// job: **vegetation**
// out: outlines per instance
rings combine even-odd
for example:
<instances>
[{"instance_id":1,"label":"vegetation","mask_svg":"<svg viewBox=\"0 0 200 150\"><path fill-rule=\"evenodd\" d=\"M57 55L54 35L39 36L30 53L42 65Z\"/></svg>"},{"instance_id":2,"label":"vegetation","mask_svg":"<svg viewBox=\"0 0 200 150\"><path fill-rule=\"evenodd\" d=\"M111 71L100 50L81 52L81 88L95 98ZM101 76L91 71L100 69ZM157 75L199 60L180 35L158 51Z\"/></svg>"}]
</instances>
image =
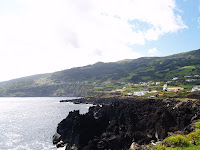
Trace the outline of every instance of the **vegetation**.
<instances>
[{"instance_id":1,"label":"vegetation","mask_svg":"<svg viewBox=\"0 0 200 150\"><path fill-rule=\"evenodd\" d=\"M150 149L153 150L199 150L200 148L200 121L195 124L196 130L192 132L187 135L179 135L179 134L168 137L162 142L162 144L157 145Z\"/></svg>"},{"instance_id":2,"label":"vegetation","mask_svg":"<svg viewBox=\"0 0 200 150\"><path fill-rule=\"evenodd\" d=\"M190 90L194 85L199 84L200 78L196 77L193 77L194 81L190 82L185 81L189 78L184 76L189 76L200 75L200 50L195 50L190 52L164 57L145 57L132 60L128 60L111 63L105 63L99 62L93 65L89 65L84 67L79 67L61 71L50 74L37 75L29 77L22 78L0 83L0 96L86 96L119 95L121 94L125 95L130 92L150 88L150 90L162 90L162 86L156 86L152 85L151 87L144 86L140 84L136 86L132 85L127 86L127 85L121 83L132 83L137 84L141 82L147 82L151 81L156 82L162 82L163 85L167 81L172 80L172 78L177 77L179 78L179 82L175 82L170 86L183 86L186 90Z\"/></svg>"}]
</instances>

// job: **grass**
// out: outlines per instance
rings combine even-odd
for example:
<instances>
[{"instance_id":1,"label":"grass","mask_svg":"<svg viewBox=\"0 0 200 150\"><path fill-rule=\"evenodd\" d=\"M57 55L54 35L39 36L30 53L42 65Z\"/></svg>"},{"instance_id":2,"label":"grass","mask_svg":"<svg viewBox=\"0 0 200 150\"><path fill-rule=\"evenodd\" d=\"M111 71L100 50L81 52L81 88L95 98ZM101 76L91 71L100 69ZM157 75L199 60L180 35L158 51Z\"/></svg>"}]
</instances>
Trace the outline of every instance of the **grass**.
<instances>
[{"instance_id":1,"label":"grass","mask_svg":"<svg viewBox=\"0 0 200 150\"><path fill-rule=\"evenodd\" d=\"M179 68L181 69L196 69L196 67L194 66L185 66L183 67Z\"/></svg>"},{"instance_id":2,"label":"grass","mask_svg":"<svg viewBox=\"0 0 200 150\"><path fill-rule=\"evenodd\" d=\"M199 150L200 148L200 121L195 124L195 131L192 132L186 135L181 135L179 134L168 137L160 144L157 145L150 149L153 150Z\"/></svg>"},{"instance_id":3,"label":"grass","mask_svg":"<svg viewBox=\"0 0 200 150\"><path fill-rule=\"evenodd\" d=\"M187 147L191 144L190 143L186 136L180 135L179 134L177 135L171 136L165 139L164 141L167 145L171 146L180 147Z\"/></svg>"}]
</instances>

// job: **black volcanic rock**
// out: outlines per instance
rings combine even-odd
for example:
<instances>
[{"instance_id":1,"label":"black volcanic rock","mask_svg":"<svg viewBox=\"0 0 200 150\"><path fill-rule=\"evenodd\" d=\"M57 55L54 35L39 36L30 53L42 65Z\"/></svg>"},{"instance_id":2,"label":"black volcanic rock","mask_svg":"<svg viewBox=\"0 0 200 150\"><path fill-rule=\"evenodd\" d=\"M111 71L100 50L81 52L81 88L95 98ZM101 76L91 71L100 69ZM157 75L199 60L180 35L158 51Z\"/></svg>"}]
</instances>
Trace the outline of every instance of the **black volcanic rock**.
<instances>
[{"instance_id":1,"label":"black volcanic rock","mask_svg":"<svg viewBox=\"0 0 200 150\"><path fill-rule=\"evenodd\" d=\"M56 132L53 136L53 144L58 144L56 143L60 142L61 138L61 137L62 136L57 133Z\"/></svg>"},{"instance_id":2,"label":"black volcanic rock","mask_svg":"<svg viewBox=\"0 0 200 150\"><path fill-rule=\"evenodd\" d=\"M128 149L134 141L139 144L148 144L151 140L157 141L163 139L167 136L169 132L174 132L180 130L187 132L189 132L192 130L188 126L196 119L200 119L200 107L199 109L200 102L198 101L194 102L190 101L186 102L180 102L174 101L166 102L159 100L132 100L127 103L121 102L115 102L109 105L97 106L90 107L89 112L82 115L77 111L70 112L68 116L63 120L59 124L57 128L57 133L61 135L60 140L61 140L68 144L66 149L70 149L74 147L81 150L82 149L88 150L93 149L111 149L115 150Z\"/></svg>"}]
</instances>

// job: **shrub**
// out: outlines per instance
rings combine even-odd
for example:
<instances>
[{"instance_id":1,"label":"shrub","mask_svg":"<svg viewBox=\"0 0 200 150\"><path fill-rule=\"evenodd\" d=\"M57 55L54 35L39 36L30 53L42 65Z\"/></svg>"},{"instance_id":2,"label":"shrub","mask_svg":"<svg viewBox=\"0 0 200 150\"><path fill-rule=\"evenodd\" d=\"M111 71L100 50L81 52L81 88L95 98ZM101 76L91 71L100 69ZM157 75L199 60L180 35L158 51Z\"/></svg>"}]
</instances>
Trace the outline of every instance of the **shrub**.
<instances>
[{"instance_id":1,"label":"shrub","mask_svg":"<svg viewBox=\"0 0 200 150\"><path fill-rule=\"evenodd\" d=\"M187 135L187 137L190 141L198 139L199 135L197 132L191 132L191 133Z\"/></svg>"},{"instance_id":2,"label":"shrub","mask_svg":"<svg viewBox=\"0 0 200 150\"><path fill-rule=\"evenodd\" d=\"M166 150L166 146L164 145L156 145L152 148L150 149L152 150Z\"/></svg>"},{"instance_id":3,"label":"shrub","mask_svg":"<svg viewBox=\"0 0 200 150\"><path fill-rule=\"evenodd\" d=\"M182 147L186 147L190 145L190 142L189 141L185 136L181 135L173 135L175 136L171 136L165 139L164 142L169 146Z\"/></svg>"},{"instance_id":4,"label":"shrub","mask_svg":"<svg viewBox=\"0 0 200 150\"><path fill-rule=\"evenodd\" d=\"M200 127L200 121L196 123L195 122L195 127L199 129Z\"/></svg>"},{"instance_id":5,"label":"shrub","mask_svg":"<svg viewBox=\"0 0 200 150\"><path fill-rule=\"evenodd\" d=\"M200 134L200 129L196 129L195 131L199 136Z\"/></svg>"}]
</instances>

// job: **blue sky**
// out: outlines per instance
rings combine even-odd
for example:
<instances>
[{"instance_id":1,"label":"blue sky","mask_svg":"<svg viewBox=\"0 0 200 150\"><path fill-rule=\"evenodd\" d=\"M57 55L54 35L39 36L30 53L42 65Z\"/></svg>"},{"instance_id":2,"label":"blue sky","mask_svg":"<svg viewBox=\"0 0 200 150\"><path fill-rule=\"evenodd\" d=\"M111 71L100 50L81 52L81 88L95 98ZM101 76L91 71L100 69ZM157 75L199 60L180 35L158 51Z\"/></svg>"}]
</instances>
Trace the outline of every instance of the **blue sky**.
<instances>
[{"instance_id":1,"label":"blue sky","mask_svg":"<svg viewBox=\"0 0 200 150\"><path fill-rule=\"evenodd\" d=\"M200 49L200 18L200 1L198 0L178 0L176 1L177 7L182 11L177 13L181 15L184 24L189 28L180 30L174 33L169 33L164 35L159 38L159 40L152 41L148 41L143 47L143 45L139 46L137 45L133 46L133 48L141 51L145 56L145 54L150 47L154 47L158 49L159 51L156 56L165 56L178 53L185 52L192 50Z\"/></svg>"},{"instance_id":2,"label":"blue sky","mask_svg":"<svg viewBox=\"0 0 200 150\"><path fill-rule=\"evenodd\" d=\"M5 0L0 2L0 69L1 67L0 81L3 81L26 76L43 73L47 73L95 63L99 61L108 62L113 62L125 59L135 59L139 57L165 56L188 51L199 49L200 35L200 0L83 0L28 0Z\"/></svg>"}]
</instances>

